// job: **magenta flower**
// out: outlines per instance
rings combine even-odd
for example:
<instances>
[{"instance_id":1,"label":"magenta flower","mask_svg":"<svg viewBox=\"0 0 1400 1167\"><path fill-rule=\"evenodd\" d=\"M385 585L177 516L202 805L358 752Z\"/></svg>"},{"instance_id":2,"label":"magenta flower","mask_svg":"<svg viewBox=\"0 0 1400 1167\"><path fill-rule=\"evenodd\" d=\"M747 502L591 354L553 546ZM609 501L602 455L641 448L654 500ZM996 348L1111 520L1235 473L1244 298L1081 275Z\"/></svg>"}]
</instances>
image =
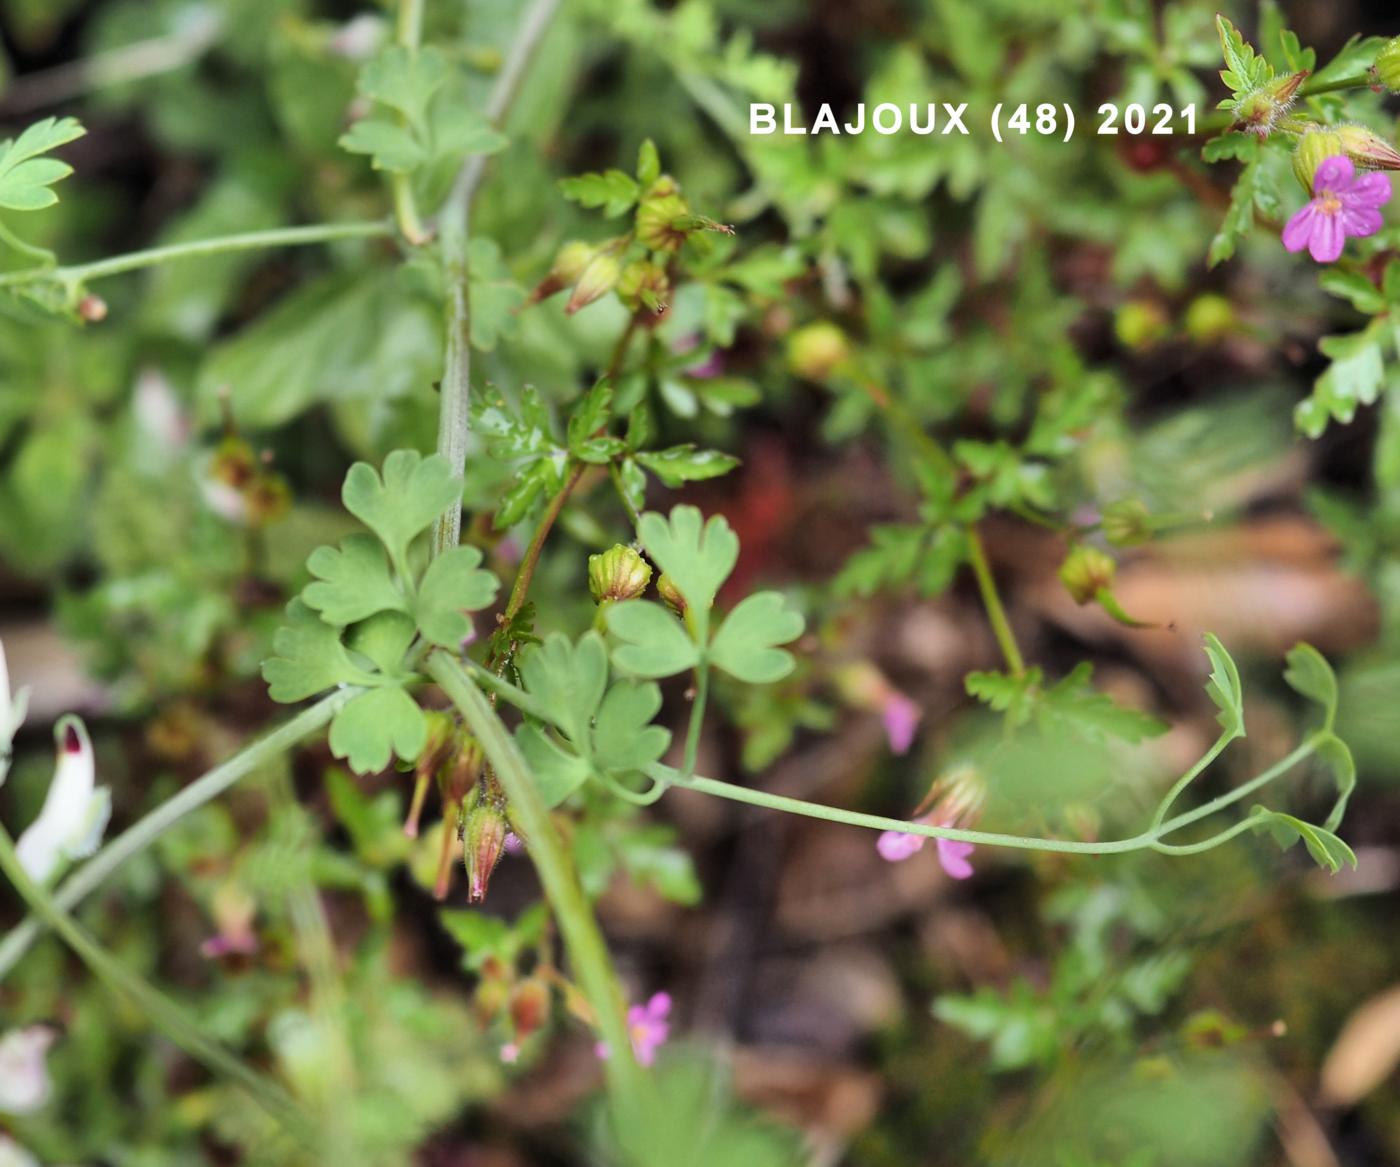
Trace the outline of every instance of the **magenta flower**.
<instances>
[{"instance_id":1,"label":"magenta flower","mask_svg":"<svg viewBox=\"0 0 1400 1167\"><path fill-rule=\"evenodd\" d=\"M975 849L973 844L940 838L935 840L939 861L948 877L959 880L969 878L974 872L968 858ZM881 857L889 862L901 862L922 850L929 837L898 831L890 830L882 833L877 842L877 850ZM920 821L930 822L930 817Z\"/></svg>"},{"instance_id":2,"label":"magenta flower","mask_svg":"<svg viewBox=\"0 0 1400 1167\"><path fill-rule=\"evenodd\" d=\"M881 857L889 862L900 862L912 856L922 849L927 837L893 830L887 830L881 834L877 842L877 850Z\"/></svg>"},{"instance_id":3,"label":"magenta flower","mask_svg":"<svg viewBox=\"0 0 1400 1167\"><path fill-rule=\"evenodd\" d=\"M1357 176L1352 162L1344 154L1326 158L1318 167L1313 180L1314 198L1288 220L1282 232L1284 247L1292 253L1306 248L1314 260L1320 263L1331 263L1340 257L1346 237L1367 237L1379 231L1383 220L1378 208L1389 200L1392 192L1388 175L1368 171Z\"/></svg>"},{"instance_id":4,"label":"magenta flower","mask_svg":"<svg viewBox=\"0 0 1400 1167\"><path fill-rule=\"evenodd\" d=\"M654 1062L657 1050L669 1037L668 1017L672 1006L672 999L667 992L657 992L643 1005L635 1005L628 1008L627 1019L629 1034L637 1060L643 1067L650 1067ZM606 1043L600 1042L595 1045L595 1055L604 1061L611 1055Z\"/></svg>"},{"instance_id":5,"label":"magenta flower","mask_svg":"<svg viewBox=\"0 0 1400 1167\"><path fill-rule=\"evenodd\" d=\"M960 880L972 877L974 870L968 858L975 849L973 844L941 838L936 840L937 850L940 863L949 878Z\"/></svg>"},{"instance_id":6,"label":"magenta flower","mask_svg":"<svg viewBox=\"0 0 1400 1167\"><path fill-rule=\"evenodd\" d=\"M920 707L911 699L891 686L880 698L880 715L891 750L897 754L905 754L912 744L922 713Z\"/></svg>"}]
</instances>

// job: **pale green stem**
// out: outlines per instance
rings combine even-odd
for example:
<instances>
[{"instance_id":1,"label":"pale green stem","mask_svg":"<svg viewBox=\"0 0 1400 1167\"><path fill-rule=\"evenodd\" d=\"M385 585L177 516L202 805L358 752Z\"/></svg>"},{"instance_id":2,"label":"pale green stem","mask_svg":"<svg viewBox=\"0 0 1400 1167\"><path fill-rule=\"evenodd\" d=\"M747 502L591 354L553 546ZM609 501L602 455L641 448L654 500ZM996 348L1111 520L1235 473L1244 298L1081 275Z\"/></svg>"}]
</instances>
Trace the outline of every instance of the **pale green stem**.
<instances>
[{"instance_id":1,"label":"pale green stem","mask_svg":"<svg viewBox=\"0 0 1400 1167\"><path fill-rule=\"evenodd\" d=\"M437 220L442 260L448 287L444 370L441 380L437 452L447 458L457 478L464 476L470 425L470 311L467 262L472 202L485 172L486 155L472 155L463 164ZM498 127L507 115L525 69L554 15L559 0L534 0L522 20L487 102L487 119ZM436 555L460 542L461 505L458 499L440 517L433 532L433 551Z\"/></svg>"},{"instance_id":2,"label":"pale green stem","mask_svg":"<svg viewBox=\"0 0 1400 1167\"><path fill-rule=\"evenodd\" d=\"M211 254L314 244L354 238L386 237L393 233L392 224L380 221L352 221L281 228L234 234L146 249L84 264L28 269L0 274L0 287L43 281L56 281L72 288L98 279L174 261Z\"/></svg>"},{"instance_id":3,"label":"pale green stem","mask_svg":"<svg viewBox=\"0 0 1400 1167\"><path fill-rule=\"evenodd\" d=\"M1011 673L1019 677L1025 673L1025 664L1013 631L1010 625L988 562L980 534L975 526L968 526L966 533L969 558L988 617L1002 654Z\"/></svg>"},{"instance_id":4,"label":"pale green stem","mask_svg":"<svg viewBox=\"0 0 1400 1167\"><path fill-rule=\"evenodd\" d=\"M420 216L412 184L412 175L403 173L390 173L390 185L396 219L401 233L407 242L416 246L425 242L431 237ZM423 9L423 0L399 0L395 34L396 43L413 53L417 52L421 40ZM400 122L407 121L401 115Z\"/></svg>"},{"instance_id":5,"label":"pale green stem","mask_svg":"<svg viewBox=\"0 0 1400 1167\"><path fill-rule=\"evenodd\" d=\"M331 694L189 784L115 838L65 880L52 897L57 910L67 912L107 882L126 861L147 848L185 816L217 797L239 780L279 756L309 735L325 726L354 692L347 690ZM32 915L14 928L0 942L0 981L43 933L44 922Z\"/></svg>"},{"instance_id":6,"label":"pale green stem","mask_svg":"<svg viewBox=\"0 0 1400 1167\"><path fill-rule=\"evenodd\" d=\"M221 1044L207 1037L195 1020L187 1016L182 1008L112 956L56 904L52 897L31 879L19 860L11 835L0 825L0 867L31 911L53 929L97 977L111 988L128 996L151 1023L186 1053L212 1071L235 1082L287 1130L309 1146L315 1146L314 1129L296 1102L281 1086L252 1069Z\"/></svg>"},{"instance_id":7,"label":"pale green stem","mask_svg":"<svg viewBox=\"0 0 1400 1167\"><path fill-rule=\"evenodd\" d=\"M580 886L570 856L516 743L492 706L457 660L441 649L428 657L427 670L460 712L494 770L509 803L512 822L523 837L564 942L573 972L593 1011L599 1032L610 1052L604 1064L614 1119L624 1129L629 1120L645 1115L652 1093L649 1080L634 1059L625 1013L625 1003L612 968L608 950L589 903Z\"/></svg>"},{"instance_id":8,"label":"pale green stem","mask_svg":"<svg viewBox=\"0 0 1400 1167\"><path fill-rule=\"evenodd\" d=\"M1236 737L1236 733L1230 732L1221 735L1207 752L1187 771L1176 781L1160 803L1152 821L1151 829L1155 831L1160 827L1173 803L1192 781L1210 765Z\"/></svg>"}]
</instances>

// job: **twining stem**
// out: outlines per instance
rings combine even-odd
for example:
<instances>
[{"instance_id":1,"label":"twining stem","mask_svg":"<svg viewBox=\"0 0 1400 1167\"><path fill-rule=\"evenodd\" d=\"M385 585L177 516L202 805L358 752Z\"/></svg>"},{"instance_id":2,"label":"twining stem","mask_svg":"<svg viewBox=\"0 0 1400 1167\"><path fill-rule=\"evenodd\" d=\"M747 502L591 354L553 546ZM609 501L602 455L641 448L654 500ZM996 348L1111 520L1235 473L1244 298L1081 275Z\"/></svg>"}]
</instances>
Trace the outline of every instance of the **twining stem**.
<instances>
[{"instance_id":1,"label":"twining stem","mask_svg":"<svg viewBox=\"0 0 1400 1167\"><path fill-rule=\"evenodd\" d=\"M351 221L280 228L233 234L146 249L83 264L26 269L0 274L0 287L43 281L57 282L69 287L77 287L94 280L173 261L211 254L307 245L346 239L382 237L393 235L393 225L385 221Z\"/></svg>"},{"instance_id":2,"label":"twining stem","mask_svg":"<svg viewBox=\"0 0 1400 1167\"><path fill-rule=\"evenodd\" d=\"M445 357L441 381L437 452L447 458L457 478L464 476L470 421L470 308L468 286L468 247L470 235L470 214L474 198L485 172L486 155L472 155L463 164L437 220L441 257L448 287ZM497 127L504 121L527 66L552 19L560 0L534 0L524 16L487 101L487 119ZM434 556L459 543L461 523L461 501L451 504L435 525L432 544Z\"/></svg>"},{"instance_id":3,"label":"twining stem","mask_svg":"<svg viewBox=\"0 0 1400 1167\"><path fill-rule=\"evenodd\" d=\"M185 816L223 793L241 778L257 770L327 724L342 705L354 695L355 690L343 690L327 696L217 766L166 800L114 839L78 869L52 895L53 904L59 912L67 912L100 887L129 859L147 848ZM40 917L31 916L12 929L0 943L0 981L42 934L46 922Z\"/></svg>"},{"instance_id":4,"label":"twining stem","mask_svg":"<svg viewBox=\"0 0 1400 1167\"><path fill-rule=\"evenodd\" d=\"M508 799L512 823L525 842L568 952L573 972L592 1009L600 1034L610 1053L604 1064L615 1119L620 1123L645 1114L651 1086L633 1056L623 1000L600 929L575 874L572 860L515 742L490 703L456 659L439 649L428 658L427 671L458 709L489 760Z\"/></svg>"},{"instance_id":5,"label":"twining stem","mask_svg":"<svg viewBox=\"0 0 1400 1167\"><path fill-rule=\"evenodd\" d=\"M103 983L129 997L143 1014L176 1045L213 1072L236 1082L286 1130L311 1147L316 1143L314 1128L296 1102L281 1086L252 1069L222 1045L206 1036L197 1021L187 1016L182 1008L111 955L55 903L47 891L34 882L21 864L9 832L0 825L0 867L33 914L47 923Z\"/></svg>"},{"instance_id":6,"label":"twining stem","mask_svg":"<svg viewBox=\"0 0 1400 1167\"><path fill-rule=\"evenodd\" d=\"M1020 676L1025 673L1025 663L1008 619L989 565L980 533L975 525L969 525L966 532L969 559L990 624L1007 665L1013 675Z\"/></svg>"},{"instance_id":7,"label":"twining stem","mask_svg":"<svg viewBox=\"0 0 1400 1167\"><path fill-rule=\"evenodd\" d=\"M1127 839L1085 842L1022 836L933 825L846 810L740 786L699 775L687 776L659 762L647 768L646 774L657 782L684 787L730 800L818 819L884 831L889 830L930 838L1017 849L1092 855L1117 854L1152 848L1182 855L1208 849L1200 844L1166 844L1163 838L1236 802L1285 773L1315 751L1320 736L1314 734L1285 757L1248 782L1191 811L1186 812ZM1255 825L1251 815L1224 834L1225 839Z\"/></svg>"}]
</instances>

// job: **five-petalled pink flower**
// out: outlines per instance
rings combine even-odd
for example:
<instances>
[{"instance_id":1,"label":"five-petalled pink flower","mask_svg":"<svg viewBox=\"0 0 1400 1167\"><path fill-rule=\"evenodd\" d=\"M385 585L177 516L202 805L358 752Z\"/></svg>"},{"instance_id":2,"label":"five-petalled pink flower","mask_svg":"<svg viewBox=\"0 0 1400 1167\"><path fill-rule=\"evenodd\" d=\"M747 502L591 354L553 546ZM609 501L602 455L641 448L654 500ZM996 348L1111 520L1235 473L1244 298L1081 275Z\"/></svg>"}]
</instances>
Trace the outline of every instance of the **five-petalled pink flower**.
<instances>
[{"instance_id":1,"label":"five-petalled pink flower","mask_svg":"<svg viewBox=\"0 0 1400 1167\"><path fill-rule=\"evenodd\" d=\"M955 828L969 826L979 813L983 799L981 781L972 767L962 767L935 783L923 805L916 809L912 821L926 825ZM939 861L946 874L953 879L967 879L974 873L970 858L975 848L971 843L938 837L935 841ZM927 836L896 830L887 830L880 835L876 844L879 855L888 862L902 862L922 850L928 840Z\"/></svg>"},{"instance_id":2,"label":"five-petalled pink flower","mask_svg":"<svg viewBox=\"0 0 1400 1167\"><path fill-rule=\"evenodd\" d=\"M1306 249L1318 263L1330 263L1339 258L1347 237L1363 238L1375 234L1383 226L1379 208L1389 200L1392 192L1388 175L1376 171L1357 174L1351 160L1342 154L1325 158L1316 170L1313 181L1313 198L1287 222L1282 233L1283 246L1291 253Z\"/></svg>"},{"instance_id":3,"label":"five-petalled pink flower","mask_svg":"<svg viewBox=\"0 0 1400 1167\"><path fill-rule=\"evenodd\" d=\"M652 995L646 1003L629 1007L627 1015L628 1030L636 1059L643 1067L649 1067L654 1063L657 1051L669 1037L669 1016L672 1006L672 999L669 993L662 991ZM598 1058L606 1060L610 1053L606 1043L598 1042L594 1050Z\"/></svg>"}]
</instances>

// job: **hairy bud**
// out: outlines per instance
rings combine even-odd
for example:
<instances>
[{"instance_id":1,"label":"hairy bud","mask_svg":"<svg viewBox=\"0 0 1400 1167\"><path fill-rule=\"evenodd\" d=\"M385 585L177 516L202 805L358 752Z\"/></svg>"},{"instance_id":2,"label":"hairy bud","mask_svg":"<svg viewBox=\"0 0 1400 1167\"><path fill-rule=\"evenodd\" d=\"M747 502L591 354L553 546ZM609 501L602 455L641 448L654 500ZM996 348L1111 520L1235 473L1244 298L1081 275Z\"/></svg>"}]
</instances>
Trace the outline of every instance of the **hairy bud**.
<instances>
[{"instance_id":1,"label":"hairy bud","mask_svg":"<svg viewBox=\"0 0 1400 1167\"><path fill-rule=\"evenodd\" d=\"M1319 166L1328 158L1346 153L1340 134L1335 129L1319 127L1308 131L1301 136L1292 156L1293 172L1309 197L1313 194L1314 177Z\"/></svg>"},{"instance_id":2,"label":"hairy bud","mask_svg":"<svg viewBox=\"0 0 1400 1167\"><path fill-rule=\"evenodd\" d=\"M464 859L468 881L468 896L473 903L484 900L491 875L501 856L508 827L502 808L489 798L481 797L467 816L463 830L464 846Z\"/></svg>"},{"instance_id":3,"label":"hairy bud","mask_svg":"<svg viewBox=\"0 0 1400 1167\"><path fill-rule=\"evenodd\" d=\"M671 291L669 278L664 268L658 264L648 261L636 261L628 265L622 272L617 284L617 291L624 304L635 313L643 305L658 315L664 313L668 305Z\"/></svg>"},{"instance_id":4,"label":"hairy bud","mask_svg":"<svg viewBox=\"0 0 1400 1167\"><path fill-rule=\"evenodd\" d=\"M621 272L621 265L612 253L600 253L588 263L580 275L566 306L566 313L571 315L605 295L617 285Z\"/></svg>"},{"instance_id":5,"label":"hairy bud","mask_svg":"<svg viewBox=\"0 0 1400 1167\"><path fill-rule=\"evenodd\" d=\"M1392 93L1400 92L1400 35L1388 41L1378 53L1373 68L1377 81Z\"/></svg>"},{"instance_id":6,"label":"hairy bud","mask_svg":"<svg viewBox=\"0 0 1400 1167\"><path fill-rule=\"evenodd\" d=\"M1340 140L1345 154L1357 167L1367 170L1400 170L1400 153L1388 142L1372 131L1362 126L1349 124L1337 127L1335 131Z\"/></svg>"},{"instance_id":7,"label":"hairy bud","mask_svg":"<svg viewBox=\"0 0 1400 1167\"><path fill-rule=\"evenodd\" d=\"M664 604L678 617L684 618L687 608L686 600L669 576L663 573L657 580L657 591Z\"/></svg>"},{"instance_id":8,"label":"hairy bud","mask_svg":"<svg viewBox=\"0 0 1400 1167\"><path fill-rule=\"evenodd\" d=\"M689 233L686 225L691 212L685 200L673 189L659 194L655 191L667 181L663 178L641 199L635 217L636 236L650 251L677 252L684 243Z\"/></svg>"},{"instance_id":9,"label":"hairy bud","mask_svg":"<svg viewBox=\"0 0 1400 1167\"><path fill-rule=\"evenodd\" d=\"M1116 501L1104 509L1102 516L1102 530L1107 541L1114 546L1134 546L1147 542L1152 534L1149 509L1140 499L1129 498Z\"/></svg>"}]
</instances>

